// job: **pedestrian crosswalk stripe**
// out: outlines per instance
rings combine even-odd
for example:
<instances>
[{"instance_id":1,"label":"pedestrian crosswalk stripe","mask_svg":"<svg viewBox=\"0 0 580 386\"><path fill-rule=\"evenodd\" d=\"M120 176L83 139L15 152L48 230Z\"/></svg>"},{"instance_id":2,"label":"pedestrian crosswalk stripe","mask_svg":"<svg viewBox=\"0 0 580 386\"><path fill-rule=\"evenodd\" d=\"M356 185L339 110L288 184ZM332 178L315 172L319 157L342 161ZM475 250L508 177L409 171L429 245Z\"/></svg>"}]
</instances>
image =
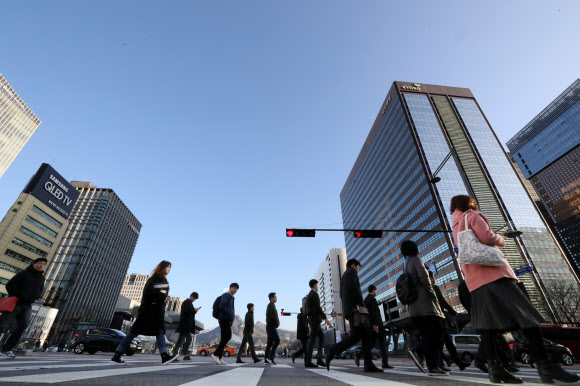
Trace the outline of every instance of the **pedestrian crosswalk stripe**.
<instances>
[{"instance_id":1,"label":"pedestrian crosswalk stripe","mask_svg":"<svg viewBox=\"0 0 580 386\"><path fill-rule=\"evenodd\" d=\"M294 367L289 365L283 364L276 364L278 365L273 365L267 367L269 368L273 368L271 369L278 368L292 368Z\"/></svg>"},{"instance_id":2,"label":"pedestrian crosswalk stripe","mask_svg":"<svg viewBox=\"0 0 580 386\"><path fill-rule=\"evenodd\" d=\"M136 367L126 367L124 366L113 369L84 371L80 372L73 372L45 374L27 375L7 377L0 378L0 382L17 382L40 383L54 383L83 380L103 377L116 376L149 372L171 370L175 370L175 367L169 366Z\"/></svg>"},{"instance_id":3,"label":"pedestrian crosswalk stripe","mask_svg":"<svg viewBox=\"0 0 580 386\"><path fill-rule=\"evenodd\" d=\"M359 375L346 372L334 371L332 370L330 371L318 369L308 369L308 371L345 383L354 386L409 386L409 384L381 379L368 376Z\"/></svg>"},{"instance_id":4,"label":"pedestrian crosswalk stripe","mask_svg":"<svg viewBox=\"0 0 580 386\"><path fill-rule=\"evenodd\" d=\"M240 367L235 369L229 370L197 380L180 385L183 386L217 386L215 385L224 386L256 386L260 380L261 377L264 370L263 368L249 367Z\"/></svg>"},{"instance_id":5,"label":"pedestrian crosswalk stripe","mask_svg":"<svg viewBox=\"0 0 580 386\"><path fill-rule=\"evenodd\" d=\"M51 369L70 368L95 367L108 367L109 363L104 362L98 363L74 364L56 364L51 361L51 364L41 365L21 366L3 367L5 366L0 367L0 370L5 371L31 370Z\"/></svg>"}]
</instances>

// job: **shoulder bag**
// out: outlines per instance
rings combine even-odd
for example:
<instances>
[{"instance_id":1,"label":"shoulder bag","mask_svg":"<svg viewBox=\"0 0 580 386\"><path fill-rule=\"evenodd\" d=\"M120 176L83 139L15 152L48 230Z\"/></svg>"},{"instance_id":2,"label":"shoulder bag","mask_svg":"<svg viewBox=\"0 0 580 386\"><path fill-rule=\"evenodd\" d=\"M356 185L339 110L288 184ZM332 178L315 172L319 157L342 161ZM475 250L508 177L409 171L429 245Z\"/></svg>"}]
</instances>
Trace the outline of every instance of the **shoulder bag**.
<instances>
[{"instance_id":1,"label":"shoulder bag","mask_svg":"<svg viewBox=\"0 0 580 386\"><path fill-rule=\"evenodd\" d=\"M458 233L458 247L459 253L458 257L461 264L467 264L489 266L501 266L506 264L506 260L497 246L491 246L481 243L472 229L469 229L467 212L464 217L465 219L465 230Z\"/></svg>"},{"instance_id":2,"label":"shoulder bag","mask_svg":"<svg viewBox=\"0 0 580 386\"><path fill-rule=\"evenodd\" d=\"M360 306L355 310L354 315L354 327L357 328L362 328L369 329L371 328L370 323L369 312L367 308Z\"/></svg>"}]
</instances>

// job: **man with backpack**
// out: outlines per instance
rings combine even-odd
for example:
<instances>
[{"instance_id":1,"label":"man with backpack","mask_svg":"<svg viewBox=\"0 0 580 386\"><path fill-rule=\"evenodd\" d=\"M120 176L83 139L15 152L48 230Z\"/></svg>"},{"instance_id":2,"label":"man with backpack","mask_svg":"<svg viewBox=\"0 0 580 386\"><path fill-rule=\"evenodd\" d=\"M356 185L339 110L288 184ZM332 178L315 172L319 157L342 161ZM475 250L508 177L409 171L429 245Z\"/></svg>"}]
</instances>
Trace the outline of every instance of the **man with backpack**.
<instances>
[{"instance_id":1,"label":"man with backpack","mask_svg":"<svg viewBox=\"0 0 580 386\"><path fill-rule=\"evenodd\" d=\"M226 361L222 359L223 351L226 345L231 338L232 334L231 327L235 318L234 295L238 292L239 286L236 282L230 285L229 291L223 294L215 300L212 309L212 316L218 320L221 331L220 342L217 348L211 357L217 365L227 365Z\"/></svg>"},{"instance_id":2,"label":"man with backpack","mask_svg":"<svg viewBox=\"0 0 580 386\"><path fill-rule=\"evenodd\" d=\"M254 363L258 363L262 360L256 357L253 339L254 327L254 304L250 303L246 305L248 310L246 314L244 321L243 338L237 355L237 359L236 363L244 363L241 359L241 355L245 347L246 343L248 344L248 353L252 356Z\"/></svg>"},{"instance_id":3,"label":"man with backpack","mask_svg":"<svg viewBox=\"0 0 580 386\"><path fill-rule=\"evenodd\" d=\"M354 258L347 261L347 269L342 276L340 290L345 317L348 321L351 329L350 337L328 348L326 355L326 367L329 372L330 368L330 363L336 355L341 353L356 344L360 340L362 344L362 352L364 360L364 372L384 372L376 367L372 361L371 352L370 331L366 330L363 326L357 326L355 323L355 313L360 311L360 307L364 307L364 303L361 290L358 274L360 267L360 262Z\"/></svg>"},{"instance_id":4,"label":"man with backpack","mask_svg":"<svg viewBox=\"0 0 580 386\"><path fill-rule=\"evenodd\" d=\"M299 350L291 354L293 364L295 362L295 358L300 357L305 353L307 349L309 333L308 324L304 315L303 307L301 307L300 312L297 316L297 339L301 342L302 346Z\"/></svg>"},{"instance_id":5,"label":"man with backpack","mask_svg":"<svg viewBox=\"0 0 580 386\"><path fill-rule=\"evenodd\" d=\"M306 313L310 331L308 345L305 357L305 367L310 368L315 368L319 366L325 367L326 365L322 358L322 348L324 340L324 334L320 325L324 319L328 325L330 323L321 308L320 303L320 299L318 293L318 280L312 279L309 283L311 290L307 296L306 303L307 308ZM318 339L318 349L317 362L316 364L312 363L312 355L314 346L317 339Z\"/></svg>"},{"instance_id":6,"label":"man with backpack","mask_svg":"<svg viewBox=\"0 0 580 386\"><path fill-rule=\"evenodd\" d=\"M272 365L276 365L274 359L280 340L277 330L280 324L279 318L275 304L277 301L277 297L275 292L273 292L268 295L270 301L267 307L266 316L266 324L267 340L267 344L265 352L265 364Z\"/></svg>"}]
</instances>

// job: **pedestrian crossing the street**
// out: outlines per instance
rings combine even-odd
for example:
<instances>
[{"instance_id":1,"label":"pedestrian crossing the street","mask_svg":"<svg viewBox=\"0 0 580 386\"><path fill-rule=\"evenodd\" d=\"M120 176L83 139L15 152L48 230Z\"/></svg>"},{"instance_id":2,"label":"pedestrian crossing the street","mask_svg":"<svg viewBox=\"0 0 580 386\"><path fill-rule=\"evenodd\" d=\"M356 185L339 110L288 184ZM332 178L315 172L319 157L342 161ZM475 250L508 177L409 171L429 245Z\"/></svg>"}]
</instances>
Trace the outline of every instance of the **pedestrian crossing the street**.
<instances>
[{"instance_id":1,"label":"pedestrian crossing the street","mask_svg":"<svg viewBox=\"0 0 580 386\"><path fill-rule=\"evenodd\" d=\"M362 368L358 368L350 361L334 361L329 372L325 368L307 369L300 363L293 364L289 361L280 360L276 366L248 363L241 364L233 363L223 366L217 366L204 358L197 358L190 362L179 362L161 366L159 359L152 356L148 358L135 357L127 359L127 366L112 365L106 356L93 357L63 357L56 359L35 358L31 357L0 361L0 384L31 384L118 385L130 383L137 384L159 384L175 386L252 386L273 384L306 385L398 386L445 385L455 384L460 385L490 384L487 375L472 367L460 372L456 367L449 376L432 377L421 372L408 361L391 361L395 368L382 373L364 373ZM537 385L540 381L536 370L524 366L516 376L523 378L526 385Z\"/></svg>"}]
</instances>

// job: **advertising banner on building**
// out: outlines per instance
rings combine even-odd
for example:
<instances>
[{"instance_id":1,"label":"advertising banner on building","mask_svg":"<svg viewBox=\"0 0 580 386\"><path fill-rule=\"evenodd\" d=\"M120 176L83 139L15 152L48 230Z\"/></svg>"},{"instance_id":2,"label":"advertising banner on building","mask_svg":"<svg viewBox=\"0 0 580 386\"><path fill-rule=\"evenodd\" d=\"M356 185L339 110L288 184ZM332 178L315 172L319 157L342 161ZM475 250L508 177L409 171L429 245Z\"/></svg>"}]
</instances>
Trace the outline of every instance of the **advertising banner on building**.
<instances>
[{"instance_id":1,"label":"advertising banner on building","mask_svg":"<svg viewBox=\"0 0 580 386\"><path fill-rule=\"evenodd\" d=\"M35 175L31 179L23 191L23 193L27 193L31 194L53 210L58 214L67 220L79 196L79 192L53 168L49 164L43 163Z\"/></svg>"}]
</instances>

